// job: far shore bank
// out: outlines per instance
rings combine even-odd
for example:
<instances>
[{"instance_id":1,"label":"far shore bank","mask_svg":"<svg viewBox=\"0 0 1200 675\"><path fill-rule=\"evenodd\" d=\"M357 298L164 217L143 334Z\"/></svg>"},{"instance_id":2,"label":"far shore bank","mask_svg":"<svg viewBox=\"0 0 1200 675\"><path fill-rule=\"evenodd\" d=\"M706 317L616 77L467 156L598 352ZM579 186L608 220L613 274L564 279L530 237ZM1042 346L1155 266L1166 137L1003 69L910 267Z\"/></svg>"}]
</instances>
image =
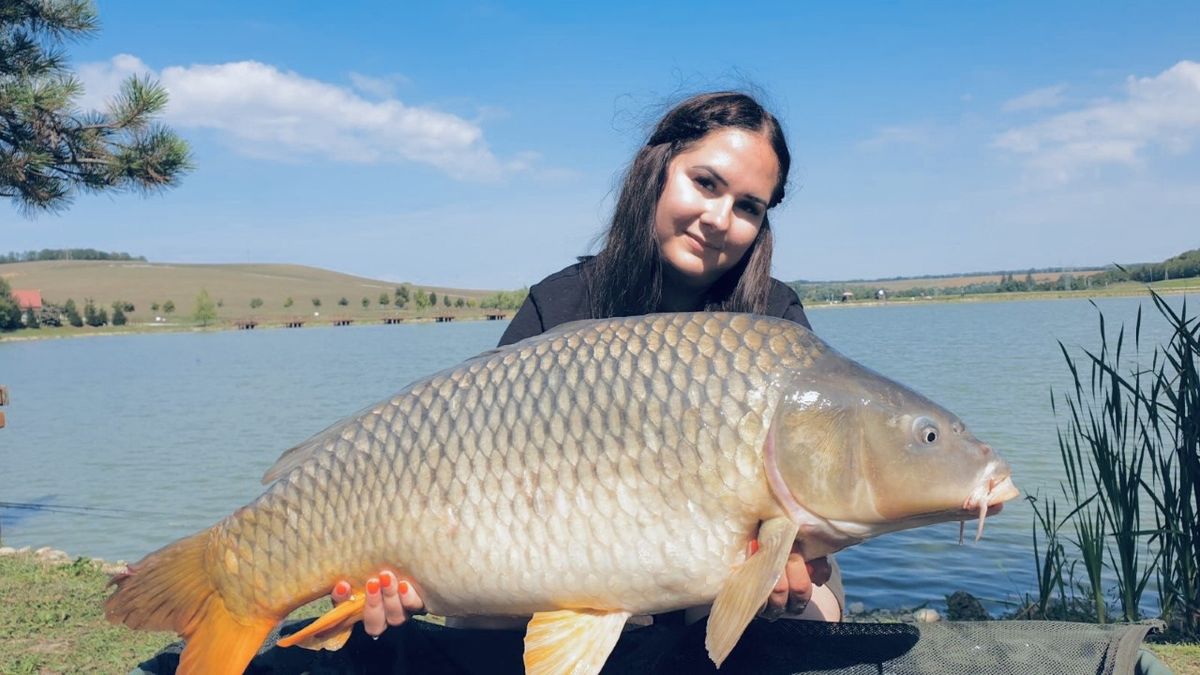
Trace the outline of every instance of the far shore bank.
<instances>
[{"instance_id":1,"label":"far shore bank","mask_svg":"<svg viewBox=\"0 0 1200 675\"><path fill-rule=\"evenodd\" d=\"M950 294L917 298L902 298L823 302L809 301L804 304L806 311L872 307L897 307L927 304L1015 302L1023 301L1083 299L1148 296L1148 287L1132 285L1100 290L1016 292L983 294ZM204 327L188 321L179 321L159 323L130 323L123 326L85 327L77 328L67 326L20 330L8 333L0 333L0 343L34 340L164 333L211 332L240 330L239 321L222 319ZM365 318L356 316L347 324L338 326L333 318L304 319L302 328L346 328L385 325L383 318L375 317ZM1200 294L1200 279L1195 286L1178 286L1151 287L1161 295ZM288 322L273 317L260 319L253 330L295 329L288 326ZM403 317L397 324L430 324L439 322L438 316L432 315ZM486 312L453 315L453 322L490 321ZM501 321L508 321L516 310L497 310L507 316Z\"/></svg>"}]
</instances>

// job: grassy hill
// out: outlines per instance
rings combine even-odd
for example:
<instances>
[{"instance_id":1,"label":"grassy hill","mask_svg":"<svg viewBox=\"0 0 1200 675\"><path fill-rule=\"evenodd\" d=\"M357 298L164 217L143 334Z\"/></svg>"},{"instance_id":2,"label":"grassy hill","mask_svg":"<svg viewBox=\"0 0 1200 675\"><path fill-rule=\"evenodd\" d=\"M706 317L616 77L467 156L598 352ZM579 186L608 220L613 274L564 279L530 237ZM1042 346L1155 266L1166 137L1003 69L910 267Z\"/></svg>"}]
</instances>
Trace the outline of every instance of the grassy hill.
<instances>
[{"instance_id":1,"label":"grassy hill","mask_svg":"<svg viewBox=\"0 0 1200 675\"><path fill-rule=\"evenodd\" d=\"M411 302L405 312L377 303L381 292L391 298L398 283L365 278L306 266L279 264L180 264L131 261L39 261L0 265L0 274L15 289L38 289L45 301L61 304L71 297L81 308L85 298L93 298L97 307L110 308L112 301L121 300L135 304L135 311L127 315L131 324L150 323L156 318L151 305L171 300L177 308L174 315L157 314L173 320L187 320L202 288L218 303L218 321L256 319L273 323L294 317L312 319L315 311L324 319L339 317L363 320L394 316L416 317L418 313ZM419 287L438 294L439 308L426 310L425 315L467 313L466 309L446 308L439 302L442 295L478 302L496 291L431 287ZM263 306L251 309L251 299L260 298ZM344 307L337 304L343 296L350 303ZM285 299L293 298L293 306L284 308ZM320 298L321 306L314 307L312 298ZM369 300L368 309L361 306L363 297Z\"/></svg>"}]
</instances>

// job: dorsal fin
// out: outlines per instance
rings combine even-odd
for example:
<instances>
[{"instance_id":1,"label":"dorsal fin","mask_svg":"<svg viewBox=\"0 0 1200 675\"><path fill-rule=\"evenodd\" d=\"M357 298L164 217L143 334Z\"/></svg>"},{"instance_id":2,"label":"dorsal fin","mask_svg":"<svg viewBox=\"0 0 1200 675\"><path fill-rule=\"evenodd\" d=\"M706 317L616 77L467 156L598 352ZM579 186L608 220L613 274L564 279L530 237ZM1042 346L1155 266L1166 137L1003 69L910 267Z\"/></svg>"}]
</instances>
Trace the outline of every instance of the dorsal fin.
<instances>
[{"instance_id":1,"label":"dorsal fin","mask_svg":"<svg viewBox=\"0 0 1200 675\"><path fill-rule=\"evenodd\" d=\"M269 484L303 464L319 452L326 450L329 441L337 437L346 426L358 420L361 415L354 415L348 419L342 420L304 441L284 451L276 461L263 476L262 481L264 485Z\"/></svg>"}]
</instances>

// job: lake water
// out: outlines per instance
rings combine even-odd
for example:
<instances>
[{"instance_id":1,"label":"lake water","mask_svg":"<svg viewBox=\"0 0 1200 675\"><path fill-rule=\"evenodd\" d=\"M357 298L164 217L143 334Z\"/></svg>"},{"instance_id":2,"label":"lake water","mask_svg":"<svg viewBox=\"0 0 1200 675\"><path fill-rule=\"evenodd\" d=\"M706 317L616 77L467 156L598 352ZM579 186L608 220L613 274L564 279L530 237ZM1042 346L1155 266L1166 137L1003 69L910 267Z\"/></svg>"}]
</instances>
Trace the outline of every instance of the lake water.
<instances>
[{"instance_id":1,"label":"lake water","mask_svg":"<svg viewBox=\"0 0 1200 675\"><path fill-rule=\"evenodd\" d=\"M260 477L282 451L340 419L395 392L405 384L493 346L506 326L501 322L462 323L122 336L0 343L0 383L9 386L8 427L0 431L0 502L40 508L0 507L0 532L6 545L53 546L74 554L132 561L171 540L208 526L261 492ZM1054 488L1061 475L1049 389L1064 390L1070 380L1056 341L1073 348L1098 346L1097 311L1084 299L989 303L908 304L811 310L815 331L844 353L920 391L959 414L979 437L994 445L1013 465L1014 479L1024 493ZM983 541L958 546L958 525L946 524L886 536L840 553L849 599L873 607L941 605L945 595L961 588L995 602L1011 601L1035 590L1031 541L1032 509L1021 499L989 520ZM1097 300L1111 327L1123 321L1132 325L1139 303L1144 311L1143 346L1160 343L1167 330L1147 297Z\"/></svg>"}]
</instances>

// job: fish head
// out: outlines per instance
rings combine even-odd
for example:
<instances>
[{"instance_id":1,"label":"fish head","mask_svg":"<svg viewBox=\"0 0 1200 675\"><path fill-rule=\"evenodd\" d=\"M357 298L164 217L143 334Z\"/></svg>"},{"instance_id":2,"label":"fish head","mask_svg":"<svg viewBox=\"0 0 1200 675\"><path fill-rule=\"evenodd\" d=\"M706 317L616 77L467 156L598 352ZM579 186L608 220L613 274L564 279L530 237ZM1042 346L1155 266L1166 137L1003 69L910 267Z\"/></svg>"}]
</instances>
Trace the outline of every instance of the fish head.
<instances>
[{"instance_id":1,"label":"fish head","mask_svg":"<svg viewBox=\"0 0 1200 675\"><path fill-rule=\"evenodd\" d=\"M1012 483L1010 466L986 443L975 437L957 416L922 395L830 350L809 368L795 375L781 400L772 428L770 442L777 475L800 510L845 531L857 532L860 539L886 532L935 522L983 518L1020 493Z\"/></svg>"}]
</instances>

